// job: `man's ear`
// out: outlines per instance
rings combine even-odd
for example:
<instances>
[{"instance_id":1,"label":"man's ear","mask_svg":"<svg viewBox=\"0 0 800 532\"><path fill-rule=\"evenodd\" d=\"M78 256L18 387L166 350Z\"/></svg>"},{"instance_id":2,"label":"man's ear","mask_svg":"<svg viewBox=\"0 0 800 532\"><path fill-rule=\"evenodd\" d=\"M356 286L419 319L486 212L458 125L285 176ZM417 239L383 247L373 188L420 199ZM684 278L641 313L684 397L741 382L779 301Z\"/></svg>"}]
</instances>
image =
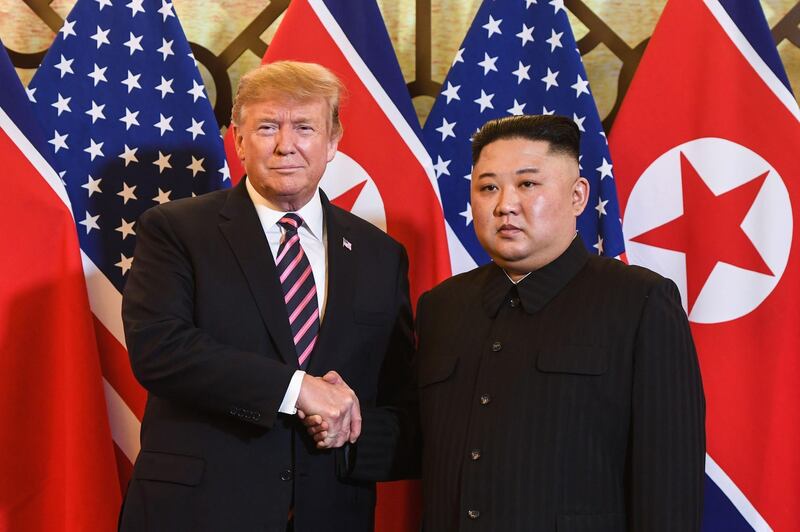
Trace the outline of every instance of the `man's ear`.
<instances>
[{"instance_id":1,"label":"man's ear","mask_svg":"<svg viewBox=\"0 0 800 532\"><path fill-rule=\"evenodd\" d=\"M327 162L331 162L333 158L334 158L338 148L338 144L341 139L341 133L335 137L331 137L328 143L327 156Z\"/></svg>"},{"instance_id":2,"label":"man's ear","mask_svg":"<svg viewBox=\"0 0 800 532\"><path fill-rule=\"evenodd\" d=\"M235 149L237 156L240 160L240 161L244 162L245 156L243 145L243 138L241 134L241 128L231 122L231 127L234 140Z\"/></svg>"},{"instance_id":3,"label":"man's ear","mask_svg":"<svg viewBox=\"0 0 800 532\"><path fill-rule=\"evenodd\" d=\"M583 177L579 177L573 185L572 192L572 203L575 216L579 216L585 209L588 201L590 189L590 185L587 179Z\"/></svg>"}]
</instances>

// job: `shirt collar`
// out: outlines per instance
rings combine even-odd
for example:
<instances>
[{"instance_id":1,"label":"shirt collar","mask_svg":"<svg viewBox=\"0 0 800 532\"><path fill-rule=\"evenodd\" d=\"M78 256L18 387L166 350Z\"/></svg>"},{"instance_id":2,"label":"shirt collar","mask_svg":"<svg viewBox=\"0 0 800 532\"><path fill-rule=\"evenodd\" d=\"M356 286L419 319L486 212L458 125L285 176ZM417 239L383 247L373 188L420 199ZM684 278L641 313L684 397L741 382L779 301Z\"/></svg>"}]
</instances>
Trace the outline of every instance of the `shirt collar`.
<instances>
[{"instance_id":1,"label":"shirt collar","mask_svg":"<svg viewBox=\"0 0 800 532\"><path fill-rule=\"evenodd\" d=\"M511 278L507 271L503 270L506 275L511 283L515 285L516 285L523 281L529 276L534 272L529 272L523 276L523 277L516 281Z\"/></svg>"},{"instance_id":2,"label":"shirt collar","mask_svg":"<svg viewBox=\"0 0 800 532\"><path fill-rule=\"evenodd\" d=\"M581 239L576 237L562 254L550 263L523 278L516 284L512 282L504 270L493 263L482 287L484 308L488 315L492 317L496 316L501 306L507 299L511 291L515 288L523 308L527 313L532 314L540 310L567 285L570 280L580 271L588 259L589 255Z\"/></svg>"},{"instance_id":3,"label":"shirt collar","mask_svg":"<svg viewBox=\"0 0 800 532\"><path fill-rule=\"evenodd\" d=\"M319 186L314 194L308 203L295 212L303 219L304 225L315 239L322 241L323 233L324 218ZM274 227L287 211L277 211L270 207L267 202L255 189L247 177L246 179L246 189L254 205L259 218L266 230Z\"/></svg>"}]
</instances>

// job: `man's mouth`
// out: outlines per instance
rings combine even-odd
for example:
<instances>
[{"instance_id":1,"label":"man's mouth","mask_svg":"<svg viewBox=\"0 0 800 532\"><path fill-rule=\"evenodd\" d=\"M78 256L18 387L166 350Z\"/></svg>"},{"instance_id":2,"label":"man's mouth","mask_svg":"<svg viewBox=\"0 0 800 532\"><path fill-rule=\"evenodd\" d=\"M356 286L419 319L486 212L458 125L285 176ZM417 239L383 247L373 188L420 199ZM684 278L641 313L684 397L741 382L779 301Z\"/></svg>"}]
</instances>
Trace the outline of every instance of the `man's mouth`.
<instances>
[{"instance_id":1,"label":"man's mouth","mask_svg":"<svg viewBox=\"0 0 800 532\"><path fill-rule=\"evenodd\" d=\"M502 235L510 235L515 234L522 230L516 226L512 224L503 224L498 228L497 232Z\"/></svg>"}]
</instances>

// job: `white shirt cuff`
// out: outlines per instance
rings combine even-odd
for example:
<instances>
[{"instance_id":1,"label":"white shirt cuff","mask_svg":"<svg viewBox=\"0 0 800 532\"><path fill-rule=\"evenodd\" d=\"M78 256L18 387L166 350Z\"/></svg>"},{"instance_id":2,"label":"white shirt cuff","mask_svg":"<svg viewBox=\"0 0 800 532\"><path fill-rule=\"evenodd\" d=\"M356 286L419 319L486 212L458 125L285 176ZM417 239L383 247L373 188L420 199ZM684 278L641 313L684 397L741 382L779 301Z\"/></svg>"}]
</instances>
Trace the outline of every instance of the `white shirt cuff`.
<instances>
[{"instance_id":1,"label":"white shirt cuff","mask_svg":"<svg viewBox=\"0 0 800 532\"><path fill-rule=\"evenodd\" d=\"M305 372L301 370L296 370L290 381L282 402L278 410L279 413L294 415L297 411L296 405L301 388L302 382Z\"/></svg>"}]
</instances>

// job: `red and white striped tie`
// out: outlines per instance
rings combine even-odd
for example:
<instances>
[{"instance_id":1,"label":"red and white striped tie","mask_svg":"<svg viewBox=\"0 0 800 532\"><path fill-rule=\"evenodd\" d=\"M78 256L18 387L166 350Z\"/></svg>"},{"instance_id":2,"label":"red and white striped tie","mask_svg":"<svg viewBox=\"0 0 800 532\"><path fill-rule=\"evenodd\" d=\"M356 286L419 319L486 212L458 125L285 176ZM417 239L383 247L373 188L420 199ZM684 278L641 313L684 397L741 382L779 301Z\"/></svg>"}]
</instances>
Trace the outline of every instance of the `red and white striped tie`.
<instances>
[{"instance_id":1,"label":"red and white striped tie","mask_svg":"<svg viewBox=\"0 0 800 532\"><path fill-rule=\"evenodd\" d=\"M287 213L277 222L285 231L284 238L277 251L276 264L281 284L300 368L305 369L316 342L320 325L316 286L309 261L299 241L298 229L304 221L296 213Z\"/></svg>"}]
</instances>

